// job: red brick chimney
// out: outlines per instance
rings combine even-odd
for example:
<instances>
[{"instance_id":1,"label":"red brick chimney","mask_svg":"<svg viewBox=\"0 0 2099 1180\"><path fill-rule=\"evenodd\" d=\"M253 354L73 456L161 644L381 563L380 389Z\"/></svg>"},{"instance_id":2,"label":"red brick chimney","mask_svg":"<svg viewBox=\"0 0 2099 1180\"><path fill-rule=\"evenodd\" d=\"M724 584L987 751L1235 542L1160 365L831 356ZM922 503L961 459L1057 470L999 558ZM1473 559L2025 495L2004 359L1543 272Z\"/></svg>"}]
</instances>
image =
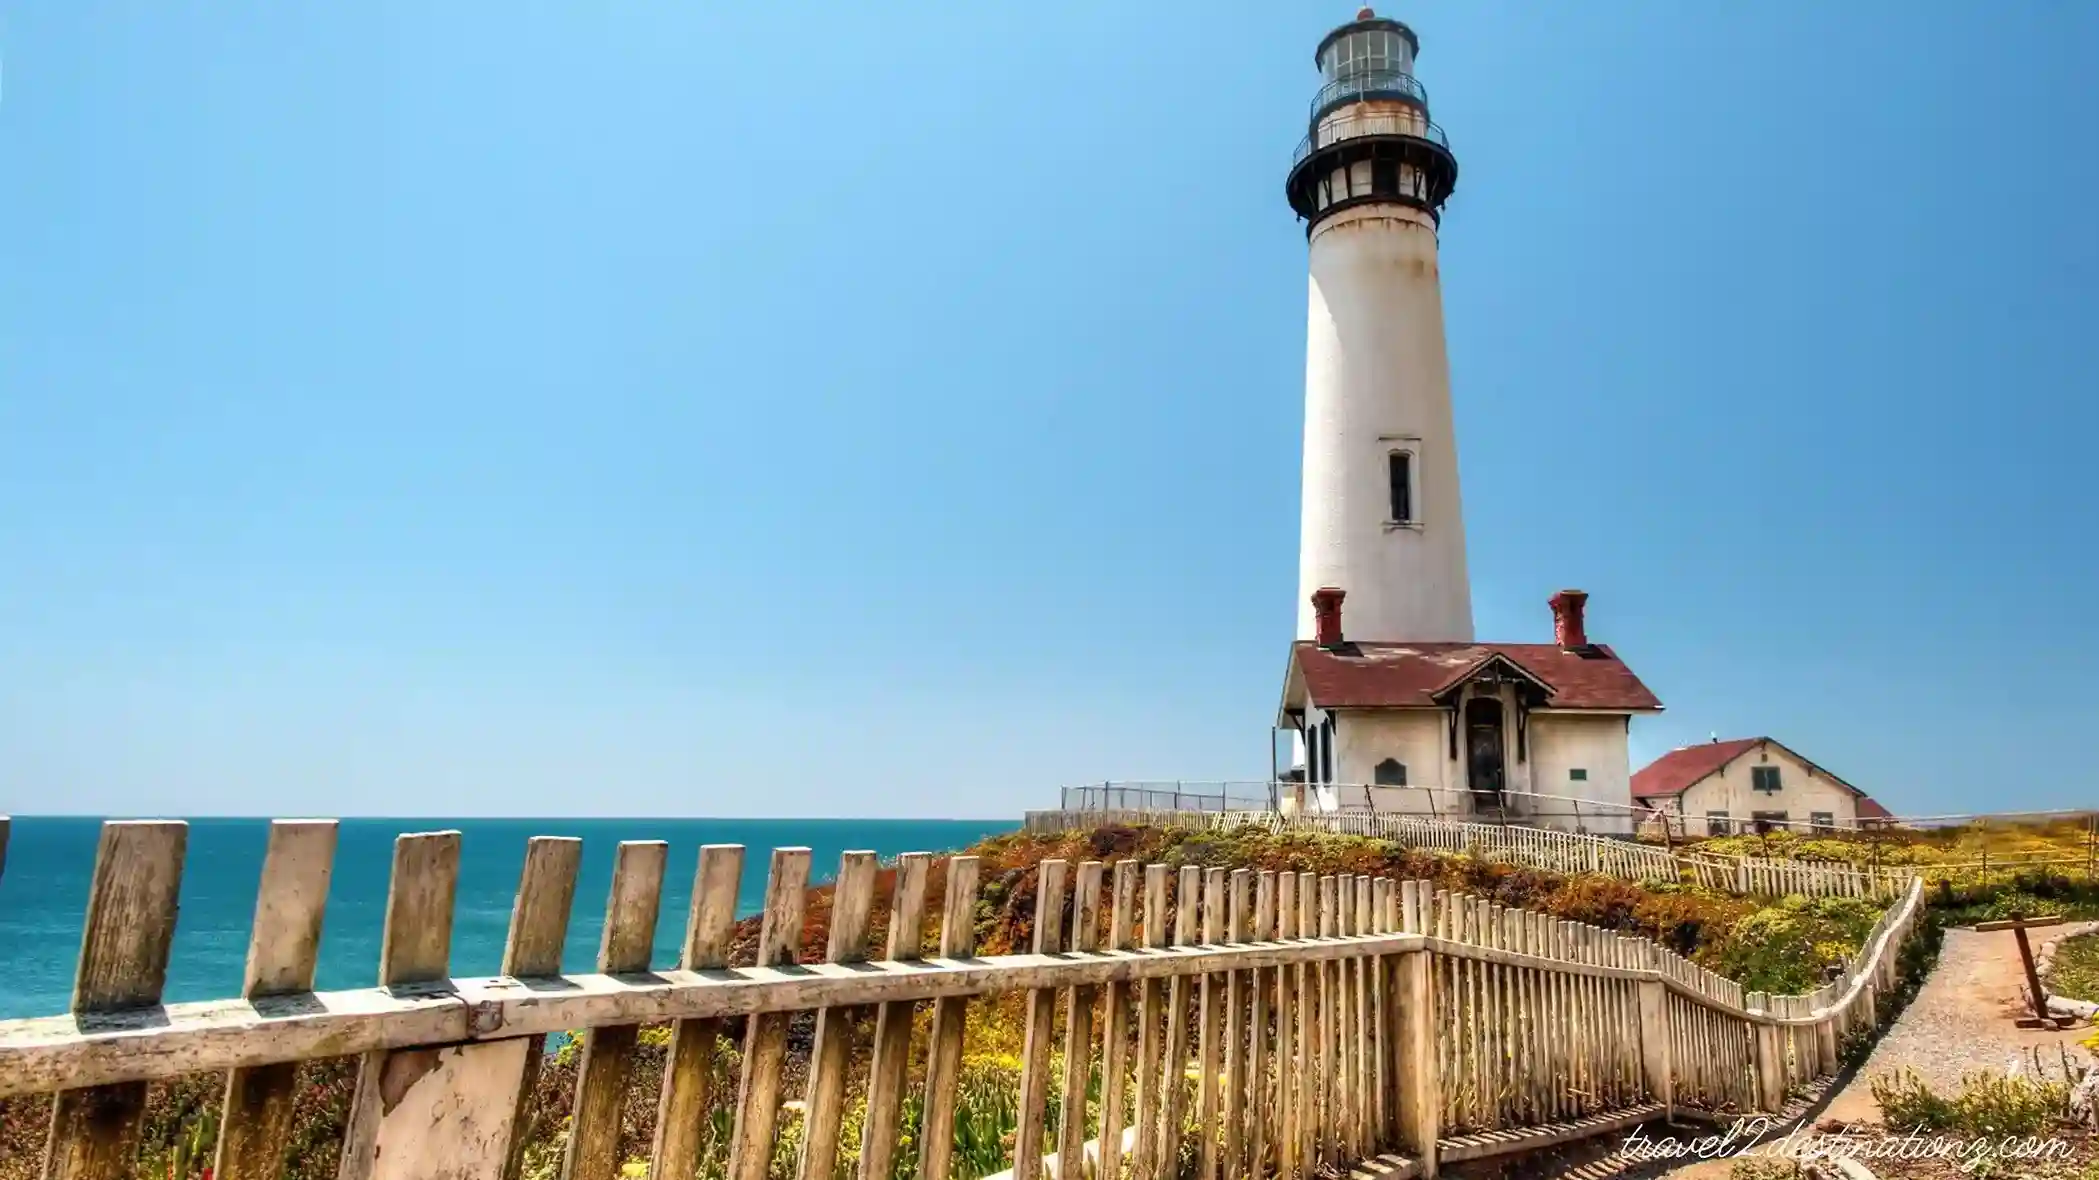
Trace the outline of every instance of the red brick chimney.
<instances>
[{"instance_id":1,"label":"red brick chimney","mask_svg":"<svg viewBox=\"0 0 2099 1180\"><path fill-rule=\"evenodd\" d=\"M1555 594L1549 601L1554 617L1556 644L1564 650L1577 650L1590 645L1585 630L1585 605L1589 595L1585 591L1567 588Z\"/></svg>"},{"instance_id":2,"label":"red brick chimney","mask_svg":"<svg viewBox=\"0 0 2099 1180\"><path fill-rule=\"evenodd\" d=\"M1341 607L1346 592L1338 588L1326 587L1315 591L1310 598L1315 614L1315 636L1318 646L1325 648L1339 647L1343 642Z\"/></svg>"}]
</instances>

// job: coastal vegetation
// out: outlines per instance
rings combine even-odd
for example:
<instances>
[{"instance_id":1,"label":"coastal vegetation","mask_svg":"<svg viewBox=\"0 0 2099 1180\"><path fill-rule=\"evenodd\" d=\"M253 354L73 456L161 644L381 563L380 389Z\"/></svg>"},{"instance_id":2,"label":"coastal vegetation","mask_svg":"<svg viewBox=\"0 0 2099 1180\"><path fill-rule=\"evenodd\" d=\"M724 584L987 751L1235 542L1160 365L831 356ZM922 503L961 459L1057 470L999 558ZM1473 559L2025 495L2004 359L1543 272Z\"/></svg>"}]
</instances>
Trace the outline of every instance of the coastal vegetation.
<instances>
[{"instance_id":1,"label":"coastal vegetation","mask_svg":"<svg viewBox=\"0 0 2099 1180\"><path fill-rule=\"evenodd\" d=\"M2055 994L2078 1000L2099 1002L2099 934L2087 934L2064 940L2056 949L2048 989Z\"/></svg>"},{"instance_id":2,"label":"coastal vegetation","mask_svg":"<svg viewBox=\"0 0 2099 1180\"><path fill-rule=\"evenodd\" d=\"M1875 902L1852 898L1749 899L1665 881L1638 885L1606 876L1557 874L1465 855L1433 854L1375 838L1243 829L1220 832L1116 826L1059 833L994 836L966 850L980 859L980 890L974 932L979 954L1025 951L1032 942L1038 865L1049 858L1379 875L1432 881L1436 887L1655 940L1751 990L1785 994L1810 991L1861 944L1880 914ZM955 1174L965 1180L1008 1167L1015 1130L1024 1021L1018 996L972 1000L960 1093ZM224 1078L203 1074L152 1087L138 1174L161 1180L195 1180L208 1174ZM340 1059L301 1065L295 1139L282 1180L332 1178L355 1079L355 1061ZM526 1110L522 1175L529 1180L551 1180L560 1173L580 1056L572 1039L552 1046ZM619 1149L623 1159L642 1160L650 1151L668 1029L645 1027L624 1102ZM39 1174L49 1098L0 1101L0 1180L29 1180ZM723 1175L733 1112L717 1102L703 1138L703 1177ZM819 887L809 898L802 958L822 958L829 935L831 890ZM713 1062L716 1094L734 1094L743 1029L732 1019ZM783 1179L794 1174L801 1113L797 1104L784 1112L772 1174ZM786 1094L800 1094L814 1023L806 1018L791 1030ZM731 963L754 962L759 922L739 923ZM892 873L877 881L873 946L883 945ZM846 1111L842 1159L855 1161L863 1111ZM908 1117L896 1175L912 1175L917 1154ZM935 861L928 895L942 895L945 861ZM914 1060L922 1060L927 1028L922 1014ZM1052 1132L1058 1120L1054 1094L1047 1118ZM907 1117L923 1095L908 1093Z\"/></svg>"},{"instance_id":3,"label":"coastal vegetation","mask_svg":"<svg viewBox=\"0 0 2099 1180\"><path fill-rule=\"evenodd\" d=\"M2063 817L2022 822L2000 819L1936 828L1882 827L1824 832L1781 830L1679 841L1677 848L1714 856L1770 858L1846 864L1854 867L1911 868L1933 877L1952 875L1955 879L2015 874L2023 869L2044 868L2071 876L2090 876L2099 864L2099 829L2090 817Z\"/></svg>"}]
</instances>

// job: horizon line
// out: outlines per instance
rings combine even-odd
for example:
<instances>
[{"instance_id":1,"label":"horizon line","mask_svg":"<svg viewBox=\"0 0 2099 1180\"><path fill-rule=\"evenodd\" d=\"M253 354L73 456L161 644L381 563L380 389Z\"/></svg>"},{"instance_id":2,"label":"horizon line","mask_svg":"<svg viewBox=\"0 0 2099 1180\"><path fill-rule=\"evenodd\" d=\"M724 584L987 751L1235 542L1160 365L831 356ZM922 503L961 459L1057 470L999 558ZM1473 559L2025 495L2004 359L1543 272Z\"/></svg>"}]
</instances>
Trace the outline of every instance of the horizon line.
<instances>
[{"instance_id":1,"label":"horizon line","mask_svg":"<svg viewBox=\"0 0 2099 1180\"><path fill-rule=\"evenodd\" d=\"M917 816L871 815L746 816L718 815L556 815L508 814L473 815L453 814L243 814L167 813L153 814L0 812L0 818L108 820L318 820L499 820L684 822L704 820L738 822L872 821L885 822L1023 822L1024 816Z\"/></svg>"}]
</instances>

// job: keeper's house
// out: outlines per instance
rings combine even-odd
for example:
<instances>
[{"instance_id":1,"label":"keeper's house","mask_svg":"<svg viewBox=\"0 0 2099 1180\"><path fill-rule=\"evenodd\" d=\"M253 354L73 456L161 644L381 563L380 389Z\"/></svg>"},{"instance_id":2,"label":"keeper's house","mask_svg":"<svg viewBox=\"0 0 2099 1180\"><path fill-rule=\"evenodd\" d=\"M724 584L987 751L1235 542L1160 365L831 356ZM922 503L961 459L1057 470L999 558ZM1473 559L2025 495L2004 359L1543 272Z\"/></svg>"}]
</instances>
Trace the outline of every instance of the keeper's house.
<instances>
[{"instance_id":1,"label":"keeper's house","mask_svg":"<svg viewBox=\"0 0 2099 1180\"><path fill-rule=\"evenodd\" d=\"M1860 827L1892 819L1889 812L1865 793L1768 736L1707 742L1670 751L1632 777L1632 795L1659 820L1666 818L1674 829L1687 835L1719 835L1787 829L1805 831Z\"/></svg>"},{"instance_id":2,"label":"keeper's house","mask_svg":"<svg viewBox=\"0 0 2099 1180\"><path fill-rule=\"evenodd\" d=\"M1554 643L1351 641L1343 636L1340 589L1323 589L1313 594L1316 639L1293 644L1277 724L1303 742L1303 781L1280 800L1285 811L1369 810L1449 818L1481 816L1597 833L1631 834L1636 826L1628 751L1631 718L1659 712L1663 705L1609 647L1589 642L1584 629L1585 593L1564 590L1552 598Z\"/></svg>"}]
</instances>

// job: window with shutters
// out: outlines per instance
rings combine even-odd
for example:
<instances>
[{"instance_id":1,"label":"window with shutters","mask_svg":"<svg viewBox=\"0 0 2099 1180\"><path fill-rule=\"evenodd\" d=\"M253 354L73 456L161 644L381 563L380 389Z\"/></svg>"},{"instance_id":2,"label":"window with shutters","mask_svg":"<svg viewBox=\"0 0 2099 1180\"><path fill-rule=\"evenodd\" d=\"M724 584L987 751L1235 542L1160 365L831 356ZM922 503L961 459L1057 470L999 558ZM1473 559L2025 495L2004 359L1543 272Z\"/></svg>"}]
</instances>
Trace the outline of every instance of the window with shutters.
<instances>
[{"instance_id":1,"label":"window with shutters","mask_svg":"<svg viewBox=\"0 0 2099 1180\"><path fill-rule=\"evenodd\" d=\"M1388 758L1377 763L1373 770L1374 785L1403 787L1407 785L1407 770L1404 764L1393 758Z\"/></svg>"},{"instance_id":2,"label":"window with shutters","mask_svg":"<svg viewBox=\"0 0 2099 1180\"><path fill-rule=\"evenodd\" d=\"M1389 523L1406 524L1416 522L1414 455L1406 451L1395 451L1388 454L1389 501Z\"/></svg>"},{"instance_id":3,"label":"window with shutters","mask_svg":"<svg viewBox=\"0 0 2099 1180\"><path fill-rule=\"evenodd\" d=\"M1759 765L1752 768L1752 785L1754 790L1766 793L1775 793L1781 790L1780 769L1777 765Z\"/></svg>"}]
</instances>

